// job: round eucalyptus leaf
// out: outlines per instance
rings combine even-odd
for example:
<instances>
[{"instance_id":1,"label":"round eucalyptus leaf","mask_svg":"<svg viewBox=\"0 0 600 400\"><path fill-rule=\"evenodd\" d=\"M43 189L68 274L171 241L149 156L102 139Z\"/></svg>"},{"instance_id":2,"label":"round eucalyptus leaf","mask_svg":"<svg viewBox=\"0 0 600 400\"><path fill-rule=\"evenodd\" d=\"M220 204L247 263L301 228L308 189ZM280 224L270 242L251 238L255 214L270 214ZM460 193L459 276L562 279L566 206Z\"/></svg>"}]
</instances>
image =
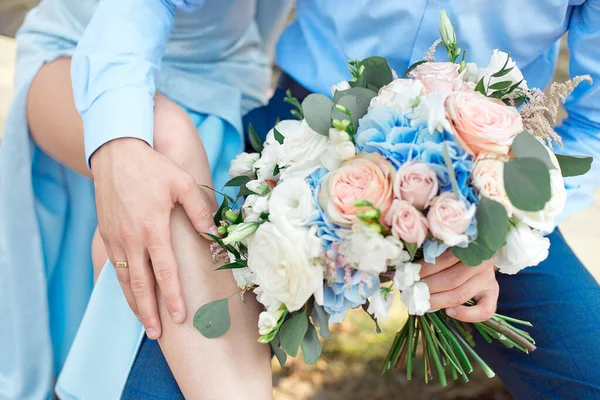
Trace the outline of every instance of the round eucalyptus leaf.
<instances>
[{"instance_id":1,"label":"round eucalyptus leaf","mask_svg":"<svg viewBox=\"0 0 600 400\"><path fill-rule=\"evenodd\" d=\"M525 211L537 211L542 210L551 197L550 178L549 170L543 162L537 159L531 158L522 158L507 162L504 167L504 183L507 194L512 204L519 209Z\"/></svg>"},{"instance_id":2,"label":"round eucalyptus leaf","mask_svg":"<svg viewBox=\"0 0 600 400\"><path fill-rule=\"evenodd\" d=\"M228 306L228 298L226 298L206 304L199 308L194 317L193 321L194 325L205 338L216 338L225 334L230 329L230 316Z\"/></svg>"},{"instance_id":3,"label":"round eucalyptus leaf","mask_svg":"<svg viewBox=\"0 0 600 400\"><path fill-rule=\"evenodd\" d=\"M329 134L329 130L332 126L331 111L333 104L332 100L321 94L309 94L302 103L302 109L304 117L308 125L316 132L327 137Z\"/></svg>"}]
</instances>

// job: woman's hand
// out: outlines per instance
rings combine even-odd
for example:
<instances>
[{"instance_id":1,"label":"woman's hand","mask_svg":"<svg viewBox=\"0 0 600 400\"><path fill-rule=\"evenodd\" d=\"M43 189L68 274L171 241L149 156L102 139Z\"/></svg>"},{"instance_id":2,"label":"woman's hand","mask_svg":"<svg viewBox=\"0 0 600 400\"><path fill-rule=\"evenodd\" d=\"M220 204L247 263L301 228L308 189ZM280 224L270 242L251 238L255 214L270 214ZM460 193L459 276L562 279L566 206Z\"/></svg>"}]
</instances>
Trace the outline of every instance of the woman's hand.
<instances>
[{"instance_id":1,"label":"woman's hand","mask_svg":"<svg viewBox=\"0 0 600 400\"><path fill-rule=\"evenodd\" d=\"M120 138L107 143L97 150L91 158L98 214L98 229L114 266L117 261L127 262L129 268L117 268L117 274L128 304L144 326L149 339L157 339L161 334L161 325L158 313L155 289L155 279L164 298L167 309L176 323L182 323L187 317L179 279L177 263L172 249L169 224L171 211L176 203L180 203L197 231L218 234L212 218L213 203L205 197L192 176L180 168L168 158L154 150L141 140L129 138Z\"/></svg>"},{"instance_id":2,"label":"woman's hand","mask_svg":"<svg viewBox=\"0 0 600 400\"><path fill-rule=\"evenodd\" d=\"M480 322L490 319L495 312L499 293L499 286L496 279L494 266L492 261L487 261L476 267L468 267L459 260L448 250L437 258L435 264L421 263L421 278L429 287L431 295L430 301L431 309L444 309L449 316L465 322ZM474 306L466 306L462 304L473 298L478 303Z\"/></svg>"}]
</instances>

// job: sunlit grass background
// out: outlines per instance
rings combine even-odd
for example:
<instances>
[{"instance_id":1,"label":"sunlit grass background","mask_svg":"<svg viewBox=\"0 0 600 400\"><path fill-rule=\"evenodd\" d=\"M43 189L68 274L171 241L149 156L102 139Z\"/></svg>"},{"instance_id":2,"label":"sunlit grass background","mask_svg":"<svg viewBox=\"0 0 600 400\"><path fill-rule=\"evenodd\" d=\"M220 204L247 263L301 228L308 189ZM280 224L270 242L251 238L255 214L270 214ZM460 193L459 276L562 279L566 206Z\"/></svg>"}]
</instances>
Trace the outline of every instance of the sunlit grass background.
<instances>
[{"instance_id":1,"label":"sunlit grass background","mask_svg":"<svg viewBox=\"0 0 600 400\"><path fill-rule=\"evenodd\" d=\"M341 400L368 399L372 400L405 399L415 400L426 399L485 399L494 400L513 399L498 379L489 379L478 370L473 373L469 383L453 382L444 390L435 383L427 385L423 384L423 364L416 366L414 379L409 383L402 373L390 372L384 375L379 372L388 349L396 332L403 326L406 316L403 307L397 299L392 308L391 318L381 325L382 333L377 334L372 320L361 310L351 312L345 323L333 328L331 338L324 343L324 355L315 366L305 366L301 358L288 360L286 367L281 369L275 360L274 364L275 400ZM594 208L566 223L567 238L587 265L597 272L600 266L594 253L589 251L600 238L600 200ZM14 43L6 38L0 38L0 137L3 129L5 115L10 103L14 55ZM0 35L12 36L21 23L26 10L35 5L38 0L0 0ZM563 48L555 79L561 81L568 79L568 52ZM574 229L584 222L587 229Z\"/></svg>"}]
</instances>

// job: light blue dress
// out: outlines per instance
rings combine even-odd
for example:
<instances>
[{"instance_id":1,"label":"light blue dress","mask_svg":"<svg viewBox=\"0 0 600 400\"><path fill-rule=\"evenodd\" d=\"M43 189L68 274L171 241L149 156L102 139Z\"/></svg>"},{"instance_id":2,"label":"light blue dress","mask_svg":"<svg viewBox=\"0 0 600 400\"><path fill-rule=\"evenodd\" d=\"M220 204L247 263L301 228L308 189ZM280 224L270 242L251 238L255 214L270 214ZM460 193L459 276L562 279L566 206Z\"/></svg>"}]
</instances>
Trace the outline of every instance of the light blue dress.
<instances>
[{"instance_id":1,"label":"light blue dress","mask_svg":"<svg viewBox=\"0 0 600 400\"><path fill-rule=\"evenodd\" d=\"M156 88L186 109L196 125L204 144L217 187L226 181L229 162L243 147L241 115L267 100L270 75L268 51L285 20L289 0L127 0L45 0L28 15L18 35L16 93L0 149L0 399L51 399L57 374L63 370L57 389L62 398L118 399L143 330L127 306L112 268L104 268L86 312L93 285L91 240L96 224L93 186L90 181L51 159L32 142L27 128L26 103L29 85L42 65L62 57L73 57L74 100L84 120L86 153L88 157L103 143L118 137L137 137L152 144L152 97ZM85 317L67 361L63 368L84 313Z\"/></svg>"}]
</instances>

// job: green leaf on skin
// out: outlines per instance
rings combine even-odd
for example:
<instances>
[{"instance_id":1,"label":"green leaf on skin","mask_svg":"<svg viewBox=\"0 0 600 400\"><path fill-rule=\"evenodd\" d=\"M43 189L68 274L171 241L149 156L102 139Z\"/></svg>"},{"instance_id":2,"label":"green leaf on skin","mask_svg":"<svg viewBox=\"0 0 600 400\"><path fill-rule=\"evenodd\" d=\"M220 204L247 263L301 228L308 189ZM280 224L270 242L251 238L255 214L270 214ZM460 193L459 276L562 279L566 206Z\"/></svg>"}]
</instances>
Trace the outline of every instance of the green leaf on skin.
<instances>
[{"instance_id":1,"label":"green leaf on skin","mask_svg":"<svg viewBox=\"0 0 600 400\"><path fill-rule=\"evenodd\" d=\"M225 298L204 305L198 309L194 316L193 323L197 330L206 338L216 338L225 334L230 329L230 316L228 306L228 302L229 298Z\"/></svg>"}]
</instances>

